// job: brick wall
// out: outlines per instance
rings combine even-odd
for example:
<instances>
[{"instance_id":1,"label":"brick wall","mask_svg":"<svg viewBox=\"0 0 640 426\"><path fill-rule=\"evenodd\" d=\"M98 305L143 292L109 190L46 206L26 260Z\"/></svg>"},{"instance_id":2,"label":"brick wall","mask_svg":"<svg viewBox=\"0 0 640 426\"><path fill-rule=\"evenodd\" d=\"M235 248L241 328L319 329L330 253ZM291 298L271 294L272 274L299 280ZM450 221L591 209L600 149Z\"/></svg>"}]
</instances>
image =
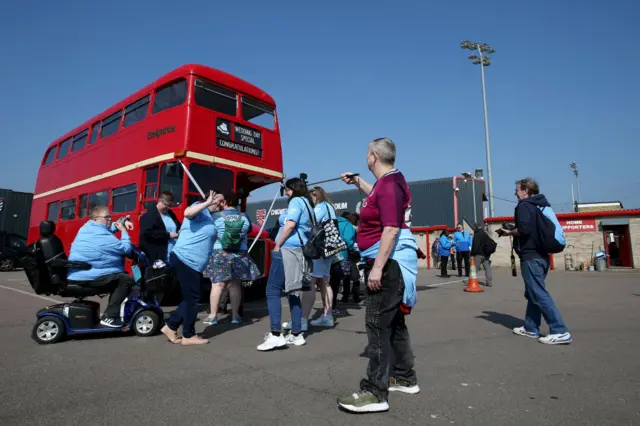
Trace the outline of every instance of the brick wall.
<instances>
[{"instance_id":1,"label":"brick wall","mask_svg":"<svg viewBox=\"0 0 640 426\"><path fill-rule=\"evenodd\" d=\"M555 269L565 269L565 254L571 254L574 267L578 268L581 263L591 262L593 253L605 249L605 238L601 228L600 219L596 219L596 232L566 232L567 248L561 253L554 256ZM501 227L502 223L492 223L488 223L488 234L497 244L496 252L492 256L493 267L510 267L511 242L508 237L498 237L495 231ZM640 268L640 217L634 216L628 216L633 264L633 268ZM418 246L427 254L427 234L423 232L415 233ZM433 240L440 238L441 230L428 232L429 245L433 244ZM427 268L427 260L419 262L419 268ZM517 264L519 263L516 256Z\"/></svg>"}]
</instances>

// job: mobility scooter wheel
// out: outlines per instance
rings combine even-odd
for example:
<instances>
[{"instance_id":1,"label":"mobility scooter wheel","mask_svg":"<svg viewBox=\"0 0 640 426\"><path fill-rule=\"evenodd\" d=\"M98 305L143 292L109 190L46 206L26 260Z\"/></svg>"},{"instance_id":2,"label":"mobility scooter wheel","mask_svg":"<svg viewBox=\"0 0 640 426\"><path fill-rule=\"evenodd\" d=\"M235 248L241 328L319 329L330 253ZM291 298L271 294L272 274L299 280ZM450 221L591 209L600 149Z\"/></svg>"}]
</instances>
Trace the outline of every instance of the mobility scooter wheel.
<instances>
[{"instance_id":1,"label":"mobility scooter wheel","mask_svg":"<svg viewBox=\"0 0 640 426\"><path fill-rule=\"evenodd\" d=\"M156 312L149 310L145 310L138 313L135 317L133 321L133 330L137 336L145 337L152 336L158 333L160 326L160 320L159 316Z\"/></svg>"},{"instance_id":2,"label":"mobility scooter wheel","mask_svg":"<svg viewBox=\"0 0 640 426\"><path fill-rule=\"evenodd\" d=\"M54 316L46 316L39 319L33 327L32 337L38 344L53 344L62 340L66 333L65 325L60 319Z\"/></svg>"}]
</instances>

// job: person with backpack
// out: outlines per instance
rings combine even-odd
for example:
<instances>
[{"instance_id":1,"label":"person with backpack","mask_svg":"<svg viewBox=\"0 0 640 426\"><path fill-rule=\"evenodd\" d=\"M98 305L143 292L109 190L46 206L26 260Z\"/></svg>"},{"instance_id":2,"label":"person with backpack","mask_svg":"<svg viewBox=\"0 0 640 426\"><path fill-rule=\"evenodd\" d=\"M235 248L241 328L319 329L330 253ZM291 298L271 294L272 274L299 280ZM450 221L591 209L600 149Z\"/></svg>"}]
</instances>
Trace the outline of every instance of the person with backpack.
<instances>
[{"instance_id":1,"label":"person with backpack","mask_svg":"<svg viewBox=\"0 0 640 426\"><path fill-rule=\"evenodd\" d=\"M347 248L336 255L332 263L330 277L330 284L333 294L333 299L332 304L333 308L332 315L340 314L337 308L337 299L340 289L340 285L351 273L351 262L349 256L349 252L354 250L356 234L353 224L343 215L337 219L340 236L347 244Z\"/></svg>"},{"instance_id":2,"label":"person with backpack","mask_svg":"<svg viewBox=\"0 0 640 426\"><path fill-rule=\"evenodd\" d=\"M287 210L280 215L279 219L280 227L276 237L266 289L267 302L270 320L270 333L266 334L263 342L256 349L260 351L267 351L288 345L301 346L306 343L302 330L302 318L301 297L304 291L308 291L310 287L310 263L304 255L303 248L309 240L313 224L312 214L313 208L306 183L301 178L293 178L285 182L285 193L288 198ZM285 337L282 333L282 325L281 321L282 313L281 296L283 292L288 299L291 315L291 333Z\"/></svg>"},{"instance_id":3,"label":"person with backpack","mask_svg":"<svg viewBox=\"0 0 640 426\"><path fill-rule=\"evenodd\" d=\"M486 278L485 286L490 287L492 286L492 273L490 256L495 252L497 245L495 241L489 237L482 224L480 223L475 224L473 240L471 250L471 255L474 259L477 267L481 265L485 272Z\"/></svg>"},{"instance_id":4,"label":"person with backpack","mask_svg":"<svg viewBox=\"0 0 640 426\"><path fill-rule=\"evenodd\" d=\"M217 230L217 238L213 246L213 251L203 275L212 281L210 297L210 314L202 323L212 325L217 324L217 314L223 289L227 288L232 307L232 324L241 324L240 308L242 297L242 281L252 282L260 276L260 271L248 253L247 235L252 226L248 216L238 210L238 199L236 194L230 190L222 192L224 198L222 211L212 214L212 219Z\"/></svg>"},{"instance_id":5,"label":"person with backpack","mask_svg":"<svg viewBox=\"0 0 640 426\"><path fill-rule=\"evenodd\" d=\"M531 177L516 181L515 194L519 201L515 209L515 229L511 230L501 229L497 231L500 236L514 236L513 246L520 259L521 272L525 285L525 298L528 300L524 325L513 329L514 334L532 338L536 338L542 343L551 345L568 344L572 342L572 338L554 301L546 287L545 281L549 268L549 253L557 253L561 251L566 243L562 229L546 197L540 193L538 185ZM547 323L550 331L548 335L541 337L540 328L542 316Z\"/></svg>"}]
</instances>

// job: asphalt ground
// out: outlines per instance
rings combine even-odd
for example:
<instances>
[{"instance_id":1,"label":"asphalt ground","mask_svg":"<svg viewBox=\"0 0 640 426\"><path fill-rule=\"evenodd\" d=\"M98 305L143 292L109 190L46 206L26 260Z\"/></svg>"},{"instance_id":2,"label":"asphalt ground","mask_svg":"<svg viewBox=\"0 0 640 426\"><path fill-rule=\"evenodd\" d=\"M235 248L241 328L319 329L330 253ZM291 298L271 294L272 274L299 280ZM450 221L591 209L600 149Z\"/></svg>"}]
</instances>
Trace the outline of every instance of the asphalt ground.
<instances>
[{"instance_id":1,"label":"asphalt ground","mask_svg":"<svg viewBox=\"0 0 640 426\"><path fill-rule=\"evenodd\" d=\"M640 275L632 273L551 272L548 285L574 337L574 343L568 346L545 346L532 339L512 335L510 328L521 325L525 307L521 278L512 278L509 270L496 270L493 287L480 294L466 294L457 278L443 280L430 271L420 272L418 304L408 319L421 391L418 395L391 394L389 413L354 415L337 410L336 398L355 391L367 365L363 353L367 345L363 306L345 305L346 316L339 317L335 329L316 331L307 336L307 345L265 353L256 350L269 326L264 301L247 305L245 325L232 327L228 320L210 328L198 321L196 330L212 337L209 346L185 347L169 344L163 336L144 338L128 335L76 339L42 347L29 338L37 310L51 303L35 295L22 272L0 273L0 425L270 425L598 425L640 425Z\"/></svg>"}]
</instances>

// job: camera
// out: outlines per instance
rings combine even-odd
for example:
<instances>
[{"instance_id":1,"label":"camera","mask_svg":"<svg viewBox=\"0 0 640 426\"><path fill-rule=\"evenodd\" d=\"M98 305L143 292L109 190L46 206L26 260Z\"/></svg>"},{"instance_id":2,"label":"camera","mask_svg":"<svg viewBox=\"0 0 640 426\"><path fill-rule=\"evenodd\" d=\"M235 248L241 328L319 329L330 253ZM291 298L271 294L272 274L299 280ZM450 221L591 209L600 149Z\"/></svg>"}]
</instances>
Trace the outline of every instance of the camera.
<instances>
[{"instance_id":1,"label":"camera","mask_svg":"<svg viewBox=\"0 0 640 426\"><path fill-rule=\"evenodd\" d=\"M516 227L515 223L511 222L506 222L502 224L501 229L498 229L496 232L500 238L501 237L504 236L504 232L507 231L512 231L516 229Z\"/></svg>"}]
</instances>

